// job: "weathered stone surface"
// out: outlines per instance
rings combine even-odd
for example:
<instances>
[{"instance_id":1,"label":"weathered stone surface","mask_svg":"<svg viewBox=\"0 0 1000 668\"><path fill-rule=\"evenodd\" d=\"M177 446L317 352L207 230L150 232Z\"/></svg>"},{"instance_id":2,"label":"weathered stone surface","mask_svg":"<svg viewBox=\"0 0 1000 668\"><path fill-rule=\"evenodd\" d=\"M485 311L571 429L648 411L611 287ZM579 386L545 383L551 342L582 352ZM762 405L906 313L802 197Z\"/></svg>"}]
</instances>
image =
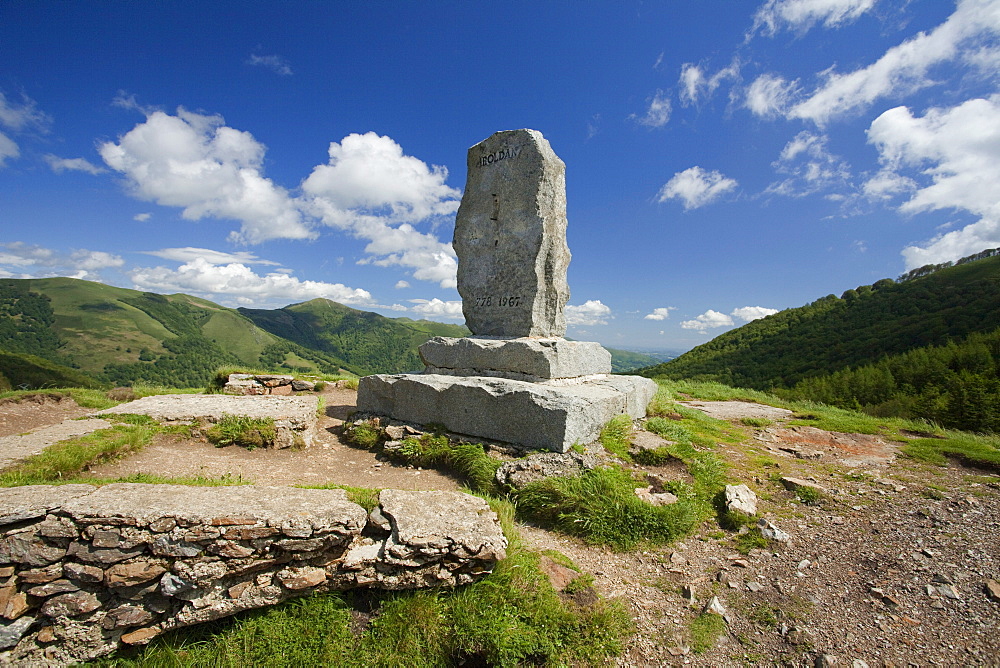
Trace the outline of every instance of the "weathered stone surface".
<instances>
[{"instance_id":1,"label":"weathered stone surface","mask_svg":"<svg viewBox=\"0 0 1000 668\"><path fill-rule=\"evenodd\" d=\"M678 502L678 497L670 492L656 492L653 485L646 487L635 488L635 493L638 498L646 503L656 506L664 506L673 504Z\"/></svg>"},{"instance_id":2,"label":"weathered stone surface","mask_svg":"<svg viewBox=\"0 0 1000 668\"><path fill-rule=\"evenodd\" d=\"M64 548L48 546L43 539L33 534L17 534L0 539L0 563L17 563L32 567L45 566L61 559L67 553Z\"/></svg>"},{"instance_id":3,"label":"weathered stone surface","mask_svg":"<svg viewBox=\"0 0 1000 668\"><path fill-rule=\"evenodd\" d=\"M160 422L191 423L198 421L202 423L216 423L224 414L243 416L257 419L270 418L274 420L277 433L275 447L283 448L294 446L297 435L307 445L311 444L316 421L318 396L265 396L193 395L157 395L143 398L100 411L98 415L127 413L146 415Z\"/></svg>"},{"instance_id":4,"label":"weathered stone surface","mask_svg":"<svg viewBox=\"0 0 1000 668\"><path fill-rule=\"evenodd\" d=\"M381 513L392 523L392 536L386 547L390 563L395 560L412 561L416 566L441 559L446 555L474 556L486 566L492 567L492 563L505 557L506 541L496 521L496 516L484 499L461 493L441 491L425 491L384 490L379 494Z\"/></svg>"},{"instance_id":5,"label":"weathered stone surface","mask_svg":"<svg viewBox=\"0 0 1000 668\"><path fill-rule=\"evenodd\" d=\"M419 351L428 373L468 376L500 377L530 381L577 377L611 372L611 354L596 342L580 342L557 338L527 338L505 339L470 337L465 338L434 337L419 347Z\"/></svg>"},{"instance_id":6,"label":"weathered stone surface","mask_svg":"<svg viewBox=\"0 0 1000 668\"><path fill-rule=\"evenodd\" d=\"M101 487L89 495L66 504L63 509L72 518L133 518L140 526L165 516L174 517L181 525L210 524L226 518L243 517L254 523L268 526L279 528L293 513L308 517L313 529L352 532L364 526L366 515L364 509L350 502L343 490L323 490L280 487L195 487L175 485L149 485L130 483L116 483Z\"/></svg>"},{"instance_id":7,"label":"weathered stone surface","mask_svg":"<svg viewBox=\"0 0 1000 668\"><path fill-rule=\"evenodd\" d=\"M727 485L724 492L726 508L730 511L735 511L743 513L747 515L755 515L757 511L757 499L756 495L749 487L744 484L738 485Z\"/></svg>"},{"instance_id":8,"label":"weathered stone surface","mask_svg":"<svg viewBox=\"0 0 1000 668\"><path fill-rule=\"evenodd\" d=\"M27 617L21 617L11 622L4 622L0 621L0 649L6 649L14 646L23 637L30 627L35 622L35 618L29 616Z\"/></svg>"},{"instance_id":9,"label":"weathered stone surface","mask_svg":"<svg viewBox=\"0 0 1000 668\"><path fill-rule=\"evenodd\" d=\"M277 577L281 584L287 588L293 590L301 590L315 587L326 582L327 576L326 572L323 568L313 567L303 567L301 568L289 568L278 572Z\"/></svg>"},{"instance_id":10,"label":"weathered stone surface","mask_svg":"<svg viewBox=\"0 0 1000 668\"><path fill-rule=\"evenodd\" d=\"M0 526L31 519L43 517L51 510L57 508L70 499L86 495L94 491L96 487L89 485L63 485L59 486L33 486L4 488L0 489Z\"/></svg>"},{"instance_id":11,"label":"weathered stone surface","mask_svg":"<svg viewBox=\"0 0 1000 668\"><path fill-rule=\"evenodd\" d=\"M167 571L161 564L152 562L132 562L127 564L118 564L108 569L105 574L105 580L109 587L127 587L145 583L158 578Z\"/></svg>"},{"instance_id":12,"label":"weathered stone surface","mask_svg":"<svg viewBox=\"0 0 1000 668\"><path fill-rule=\"evenodd\" d=\"M635 418L644 416L646 407L657 389L654 381L636 376L594 376L581 382L559 381L536 383L497 378L475 378L426 374L418 375L399 374L363 377L360 382L358 396L358 411L391 416L397 419L420 424L441 423L452 432L563 452L576 443L587 443L595 440L604 424L617 415L625 413Z\"/></svg>"},{"instance_id":13,"label":"weathered stone surface","mask_svg":"<svg viewBox=\"0 0 1000 668\"><path fill-rule=\"evenodd\" d=\"M467 326L477 335L512 337L562 337L566 327L564 309L569 296L566 272L571 257L566 241L565 165L555 154L540 132L532 130L500 131L468 150L466 189L457 215L453 244L458 258L458 285Z\"/></svg>"},{"instance_id":14,"label":"weathered stone surface","mask_svg":"<svg viewBox=\"0 0 1000 668\"><path fill-rule=\"evenodd\" d=\"M528 484L548 477L573 475L595 468L598 462L596 456L569 451L564 453L538 453L504 463L498 468L495 478L500 485L512 487L518 489Z\"/></svg>"},{"instance_id":15,"label":"weathered stone surface","mask_svg":"<svg viewBox=\"0 0 1000 668\"><path fill-rule=\"evenodd\" d=\"M827 493L828 490L824 487L816 483L806 480L788 476L783 476L780 480L783 486L790 491L797 491L801 489L806 489L821 493Z\"/></svg>"},{"instance_id":16,"label":"weathered stone surface","mask_svg":"<svg viewBox=\"0 0 1000 668\"><path fill-rule=\"evenodd\" d=\"M71 579L86 583L99 583L103 581L104 577L104 570L95 566L90 566L73 562L67 562L64 568L66 576Z\"/></svg>"},{"instance_id":17,"label":"weathered stone surface","mask_svg":"<svg viewBox=\"0 0 1000 668\"><path fill-rule=\"evenodd\" d=\"M49 617L76 616L97 610L102 605L95 594L88 592L78 591L76 592L63 594L47 600L41 609L41 613Z\"/></svg>"}]
</instances>

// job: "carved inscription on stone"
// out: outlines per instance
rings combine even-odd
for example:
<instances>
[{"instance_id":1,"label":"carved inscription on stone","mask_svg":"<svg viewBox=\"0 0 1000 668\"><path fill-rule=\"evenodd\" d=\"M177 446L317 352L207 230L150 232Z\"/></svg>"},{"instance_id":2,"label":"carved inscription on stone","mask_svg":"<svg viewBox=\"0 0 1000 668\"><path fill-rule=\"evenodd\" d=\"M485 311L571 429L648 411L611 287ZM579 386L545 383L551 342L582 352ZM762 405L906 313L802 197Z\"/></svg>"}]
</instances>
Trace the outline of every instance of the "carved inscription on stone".
<instances>
[{"instance_id":1,"label":"carved inscription on stone","mask_svg":"<svg viewBox=\"0 0 1000 668\"><path fill-rule=\"evenodd\" d=\"M500 131L469 150L467 184L456 222L454 247L459 260L458 289L462 297L466 324L475 335L509 337L562 337L565 333L565 306L570 294L565 274L571 257L566 240L565 164L557 157L544 137L535 130Z\"/></svg>"}]
</instances>

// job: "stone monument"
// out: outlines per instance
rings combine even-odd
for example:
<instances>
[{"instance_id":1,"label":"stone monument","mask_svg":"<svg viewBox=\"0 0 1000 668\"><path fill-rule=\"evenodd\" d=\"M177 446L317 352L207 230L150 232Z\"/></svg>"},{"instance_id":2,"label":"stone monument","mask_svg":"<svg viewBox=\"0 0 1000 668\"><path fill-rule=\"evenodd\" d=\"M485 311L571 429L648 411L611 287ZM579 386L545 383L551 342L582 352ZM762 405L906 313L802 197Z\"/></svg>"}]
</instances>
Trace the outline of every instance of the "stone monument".
<instances>
[{"instance_id":1,"label":"stone monument","mask_svg":"<svg viewBox=\"0 0 1000 668\"><path fill-rule=\"evenodd\" d=\"M468 150L468 182L455 223L454 246L458 259L458 289L463 299L463 312L473 336L465 339L435 337L419 348L426 367L422 374L386 374L363 377L358 387L358 410L419 424L442 423L452 432L561 452L596 439L603 425L619 413L641 418L657 387L653 381L637 376L611 376L611 355L597 343L565 340L565 307L569 297L567 270L571 256L566 241L565 166L541 134L533 130L500 131Z\"/></svg>"}]
</instances>

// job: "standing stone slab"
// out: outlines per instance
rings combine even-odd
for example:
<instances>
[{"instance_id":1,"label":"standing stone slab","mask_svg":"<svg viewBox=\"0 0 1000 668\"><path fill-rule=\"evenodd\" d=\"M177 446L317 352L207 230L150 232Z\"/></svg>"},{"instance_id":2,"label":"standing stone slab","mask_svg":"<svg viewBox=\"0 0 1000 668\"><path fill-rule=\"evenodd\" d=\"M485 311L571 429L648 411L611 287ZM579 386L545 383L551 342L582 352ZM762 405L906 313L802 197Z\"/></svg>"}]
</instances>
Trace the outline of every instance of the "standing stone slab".
<instances>
[{"instance_id":1,"label":"standing stone slab","mask_svg":"<svg viewBox=\"0 0 1000 668\"><path fill-rule=\"evenodd\" d=\"M463 300L463 311L467 326L475 335L510 337L562 337L566 329L564 309L569 297L567 270L571 255L566 242L565 164L555 155L546 139L538 131L524 129L498 132L468 150L468 174L465 192L457 216L453 245L458 258L458 288Z\"/></svg>"},{"instance_id":2,"label":"standing stone slab","mask_svg":"<svg viewBox=\"0 0 1000 668\"><path fill-rule=\"evenodd\" d=\"M531 381L578 377L612 372L611 354L598 343L574 341L558 338L538 339L534 338L503 339L474 337L464 338L434 337L419 347L420 357L427 367L426 373L471 376L489 376Z\"/></svg>"}]
</instances>

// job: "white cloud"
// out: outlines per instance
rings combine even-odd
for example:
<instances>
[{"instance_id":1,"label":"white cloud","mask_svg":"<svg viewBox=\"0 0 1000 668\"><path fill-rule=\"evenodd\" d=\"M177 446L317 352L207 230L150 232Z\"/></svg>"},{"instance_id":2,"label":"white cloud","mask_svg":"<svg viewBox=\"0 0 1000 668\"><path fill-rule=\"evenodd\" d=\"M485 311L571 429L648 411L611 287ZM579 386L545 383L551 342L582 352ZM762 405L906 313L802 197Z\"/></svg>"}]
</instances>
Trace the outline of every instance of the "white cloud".
<instances>
[{"instance_id":1,"label":"white cloud","mask_svg":"<svg viewBox=\"0 0 1000 668\"><path fill-rule=\"evenodd\" d=\"M868 131L869 142L877 147L884 168L871 188L878 194L883 182L900 185L895 191L913 193L899 208L902 213L914 213L942 209L959 209L978 216L978 221L965 227L931 239L925 246L910 246L902 251L908 268L955 259L999 245L1000 200L997 196L997 185L1000 181L1000 94L986 99L972 99L950 108L932 108L921 117L916 117L905 107L890 109L873 121Z\"/></svg>"},{"instance_id":2,"label":"white cloud","mask_svg":"<svg viewBox=\"0 0 1000 668\"><path fill-rule=\"evenodd\" d=\"M749 322L755 320L778 313L778 310L759 306L747 306L739 308L733 310L730 315L745 322Z\"/></svg>"},{"instance_id":3,"label":"white cloud","mask_svg":"<svg viewBox=\"0 0 1000 668\"><path fill-rule=\"evenodd\" d=\"M9 102L4 93L0 92L0 126L4 127L10 132L18 133L32 129L42 132L47 132L51 120L47 114L38 110L35 101L23 94L21 104ZM20 157L20 146L7 134L0 131L0 168L4 167L7 159L15 159Z\"/></svg>"},{"instance_id":4,"label":"white cloud","mask_svg":"<svg viewBox=\"0 0 1000 668\"><path fill-rule=\"evenodd\" d=\"M252 53L246 62L250 65L264 67L282 76L291 76L293 72L288 61L280 55L267 55L261 56Z\"/></svg>"},{"instance_id":5,"label":"white cloud","mask_svg":"<svg viewBox=\"0 0 1000 668\"><path fill-rule=\"evenodd\" d=\"M730 65L709 77L701 66L693 63L686 63L682 65L679 81L681 103L685 106L697 104L703 100L711 97L719 86L727 79L736 79L739 75L740 66L739 61L734 59Z\"/></svg>"},{"instance_id":6,"label":"white cloud","mask_svg":"<svg viewBox=\"0 0 1000 668\"><path fill-rule=\"evenodd\" d=\"M771 164L778 173L785 174L791 177L769 185L765 192L791 196L803 196L827 189L849 186L851 174L849 165L839 157L830 153L827 147L828 137L803 130L784 147L778 160Z\"/></svg>"},{"instance_id":7,"label":"white cloud","mask_svg":"<svg viewBox=\"0 0 1000 668\"><path fill-rule=\"evenodd\" d=\"M799 93L799 86L798 81L788 81L779 75L769 74L762 74L755 79L745 91L745 105L753 114L766 118L771 118L785 114L792 100Z\"/></svg>"},{"instance_id":8,"label":"white cloud","mask_svg":"<svg viewBox=\"0 0 1000 668\"><path fill-rule=\"evenodd\" d=\"M581 305L567 305L565 308L566 319L567 325L578 326L607 325L612 312L611 309L599 300L589 300Z\"/></svg>"},{"instance_id":9,"label":"white cloud","mask_svg":"<svg viewBox=\"0 0 1000 668\"><path fill-rule=\"evenodd\" d=\"M633 114L629 117L648 127L657 128L664 126L668 123L672 110L672 105L670 100L666 93L661 90L657 90L655 94L649 101L649 106L645 114L641 117Z\"/></svg>"},{"instance_id":10,"label":"white cloud","mask_svg":"<svg viewBox=\"0 0 1000 668\"><path fill-rule=\"evenodd\" d=\"M681 199L685 210L698 208L714 201L726 193L736 188L738 184L735 180L724 176L718 170L709 172L698 166L677 173L662 187L657 196L657 201L662 203L670 199Z\"/></svg>"},{"instance_id":11,"label":"white cloud","mask_svg":"<svg viewBox=\"0 0 1000 668\"><path fill-rule=\"evenodd\" d=\"M423 317L435 317L453 320L463 320L462 301L443 301L437 298L430 299L432 300L420 299L414 299L408 300L415 305L411 310Z\"/></svg>"},{"instance_id":12,"label":"white cloud","mask_svg":"<svg viewBox=\"0 0 1000 668\"><path fill-rule=\"evenodd\" d=\"M140 222L146 222L151 218L152 214L147 212L145 213L140 213L133 216L133 220Z\"/></svg>"},{"instance_id":13,"label":"white cloud","mask_svg":"<svg viewBox=\"0 0 1000 668\"><path fill-rule=\"evenodd\" d=\"M45 113L37 109L36 102L23 94L21 104L10 102L2 92L0 92L0 124L13 131L18 132L33 128L46 133L51 122L51 118Z\"/></svg>"},{"instance_id":14,"label":"white cloud","mask_svg":"<svg viewBox=\"0 0 1000 668\"><path fill-rule=\"evenodd\" d=\"M774 35L783 28L801 33L805 32L820 22L825 28L836 28L856 20L875 6L877 0L769 0L759 8L754 17L754 25L750 32L750 37L759 30L766 35Z\"/></svg>"},{"instance_id":15,"label":"white cloud","mask_svg":"<svg viewBox=\"0 0 1000 668\"><path fill-rule=\"evenodd\" d=\"M227 303L235 303L245 306L253 305L263 307L322 298L346 304L367 305L372 303L371 294L366 290L347 287L339 283L334 284L307 280L303 281L284 272L277 271L261 276L243 263L213 264L200 256L174 269L163 267L138 267L128 273L136 288L158 292L184 292Z\"/></svg>"},{"instance_id":16,"label":"white cloud","mask_svg":"<svg viewBox=\"0 0 1000 668\"><path fill-rule=\"evenodd\" d=\"M914 190L918 187L914 180L896 173L890 169L880 171L866 181L862 186L862 193L871 200L888 200L901 193Z\"/></svg>"},{"instance_id":17,"label":"white cloud","mask_svg":"<svg viewBox=\"0 0 1000 668\"><path fill-rule=\"evenodd\" d=\"M968 52L972 57L979 52L980 40L995 39L1000 30L1000 0L959 0L956 10L946 21L929 32L923 32L888 50L874 64L840 75L831 69L822 74L825 80L817 91L788 110L787 117L806 119L822 125L833 118L867 106L880 98L894 94L905 94L936 83L929 75L929 70L937 64L961 58Z\"/></svg>"},{"instance_id":18,"label":"white cloud","mask_svg":"<svg viewBox=\"0 0 1000 668\"><path fill-rule=\"evenodd\" d=\"M732 326L734 322L731 317L725 314L710 309L698 316L694 320L681 321L681 328L688 329L697 330L703 332L708 329L728 326Z\"/></svg>"},{"instance_id":19,"label":"white cloud","mask_svg":"<svg viewBox=\"0 0 1000 668\"><path fill-rule=\"evenodd\" d=\"M398 280L394 287L397 289L403 289L411 287L409 283L407 281L403 280Z\"/></svg>"},{"instance_id":20,"label":"white cloud","mask_svg":"<svg viewBox=\"0 0 1000 668\"><path fill-rule=\"evenodd\" d=\"M88 280L100 280L99 272L104 269L121 267L125 264L122 257L111 253L81 249L74 249L68 254L36 245L28 245L21 242L0 243L0 266L15 267L23 271L22 277L37 277L66 276Z\"/></svg>"},{"instance_id":21,"label":"white cloud","mask_svg":"<svg viewBox=\"0 0 1000 668\"><path fill-rule=\"evenodd\" d=\"M115 142L104 142L98 149L107 166L125 175L133 194L139 198L167 206L181 207L184 218L196 220L209 216L241 221L241 231L232 235L234 240L255 243L278 238L304 239L314 236L288 192L263 176L261 170L265 148L248 133L225 126L223 117L198 114L179 108L175 117L159 111L151 112L145 120Z\"/></svg>"},{"instance_id":22,"label":"white cloud","mask_svg":"<svg viewBox=\"0 0 1000 668\"><path fill-rule=\"evenodd\" d=\"M46 154L43 157L54 173L61 173L65 171L82 171L94 175L106 172L104 168L93 164L83 158L61 158L52 154Z\"/></svg>"},{"instance_id":23,"label":"white cloud","mask_svg":"<svg viewBox=\"0 0 1000 668\"><path fill-rule=\"evenodd\" d=\"M1000 247L1000 218L983 218L956 231L934 237L924 246L911 246L904 248L902 252L907 270L930 264L938 264L959 259L986 249Z\"/></svg>"},{"instance_id":24,"label":"white cloud","mask_svg":"<svg viewBox=\"0 0 1000 668\"><path fill-rule=\"evenodd\" d=\"M671 310L676 310L676 307L657 307L659 308L654 308L652 312L644 316L644 319L648 320L661 321L667 319Z\"/></svg>"},{"instance_id":25,"label":"white cloud","mask_svg":"<svg viewBox=\"0 0 1000 668\"><path fill-rule=\"evenodd\" d=\"M183 247L179 248L170 248L153 251L145 251L146 254L183 263L188 263L198 259L213 265L218 265L238 263L242 264L279 265L275 262L260 259L252 253L244 251L230 253L208 249L193 247Z\"/></svg>"},{"instance_id":26,"label":"white cloud","mask_svg":"<svg viewBox=\"0 0 1000 668\"><path fill-rule=\"evenodd\" d=\"M20 156L20 149L16 142L15 142L2 132L0 132L0 167L5 166L5 161L9 158L16 158Z\"/></svg>"},{"instance_id":27,"label":"white cloud","mask_svg":"<svg viewBox=\"0 0 1000 668\"><path fill-rule=\"evenodd\" d=\"M421 232L413 226L418 222L450 219L457 210L462 192L446 185L447 169L440 166L430 166L415 157L405 155L399 145L390 138L370 133L348 135L339 143L330 143L328 164L317 166L302 184L303 191L309 198L309 211L327 225L347 231L359 238L370 241L365 251L373 256L362 261L384 266L397 265L413 269L413 278L437 282L443 287L454 287L457 263L451 244L439 241L433 234Z\"/></svg>"}]
</instances>

